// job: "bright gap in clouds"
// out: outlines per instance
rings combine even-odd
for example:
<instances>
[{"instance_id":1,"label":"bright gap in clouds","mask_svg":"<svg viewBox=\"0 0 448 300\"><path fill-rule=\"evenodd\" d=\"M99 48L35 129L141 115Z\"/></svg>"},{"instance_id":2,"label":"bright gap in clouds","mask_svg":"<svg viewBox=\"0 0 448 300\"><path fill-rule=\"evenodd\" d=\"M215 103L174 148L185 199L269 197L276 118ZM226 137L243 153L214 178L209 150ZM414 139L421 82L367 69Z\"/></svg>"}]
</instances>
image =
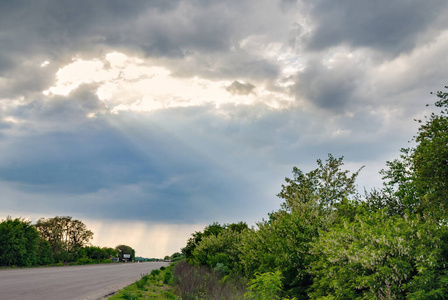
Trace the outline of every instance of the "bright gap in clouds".
<instances>
[{"instance_id":1,"label":"bright gap in clouds","mask_svg":"<svg viewBox=\"0 0 448 300\"><path fill-rule=\"evenodd\" d=\"M261 85L257 86L252 83L246 83L236 80L217 80L213 81L195 76L188 78L181 78L173 76L171 71L162 66L155 66L150 60L133 57L117 52L111 52L102 59L96 59L88 60L76 59L71 63L59 69L57 73L54 85L42 92L46 96L57 95L67 96L82 84L95 84L97 97L106 103L109 110L113 113L125 111L147 112L175 107L187 107L208 105L212 104L218 108L223 104L244 105L252 105L258 103L263 103L269 107L276 109L288 108L293 103L294 99L288 92L287 87L278 86L285 92L271 91Z\"/></svg>"}]
</instances>

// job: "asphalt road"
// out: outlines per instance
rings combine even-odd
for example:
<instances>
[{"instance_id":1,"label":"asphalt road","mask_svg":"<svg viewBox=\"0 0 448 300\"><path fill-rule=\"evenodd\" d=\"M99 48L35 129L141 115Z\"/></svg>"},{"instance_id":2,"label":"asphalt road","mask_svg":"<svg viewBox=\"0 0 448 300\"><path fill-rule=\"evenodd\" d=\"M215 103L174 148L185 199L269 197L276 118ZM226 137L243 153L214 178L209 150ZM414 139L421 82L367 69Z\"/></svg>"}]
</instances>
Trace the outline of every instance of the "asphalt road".
<instances>
[{"instance_id":1,"label":"asphalt road","mask_svg":"<svg viewBox=\"0 0 448 300\"><path fill-rule=\"evenodd\" d=\"M145 263L116 263L96 265L71 266L19 269L6 269L0 270L0 300L32 300L61 300L82 299L95 300L110 294L140 279L142 274L148 274L153 270L169 264L162 262L147 262Z\"/></svg>"}]
</instances>

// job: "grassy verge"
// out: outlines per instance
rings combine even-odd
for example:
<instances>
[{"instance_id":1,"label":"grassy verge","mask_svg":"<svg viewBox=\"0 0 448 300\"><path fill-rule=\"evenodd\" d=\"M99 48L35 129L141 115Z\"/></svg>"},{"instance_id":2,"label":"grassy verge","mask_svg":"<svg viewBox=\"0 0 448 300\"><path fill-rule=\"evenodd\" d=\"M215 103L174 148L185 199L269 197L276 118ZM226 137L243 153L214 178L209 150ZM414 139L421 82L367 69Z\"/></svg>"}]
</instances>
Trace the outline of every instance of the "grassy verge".
<instances>
[{"instance_id":1,"label":"grassy verge","mask_svg":"<svg viewBox=\"0 0 448 300\"><path fill-rule=\"evenodd\" d=\"M150 299L181 299L174 295L171 284L173 280L172 270L172 266L166 267L161 267L160 270L154 270L149 274L142 274L141 279L123 289L118 291L112 296L107 299L114 300L123 299L127 300Z\"/></svg>"}]
</instances>

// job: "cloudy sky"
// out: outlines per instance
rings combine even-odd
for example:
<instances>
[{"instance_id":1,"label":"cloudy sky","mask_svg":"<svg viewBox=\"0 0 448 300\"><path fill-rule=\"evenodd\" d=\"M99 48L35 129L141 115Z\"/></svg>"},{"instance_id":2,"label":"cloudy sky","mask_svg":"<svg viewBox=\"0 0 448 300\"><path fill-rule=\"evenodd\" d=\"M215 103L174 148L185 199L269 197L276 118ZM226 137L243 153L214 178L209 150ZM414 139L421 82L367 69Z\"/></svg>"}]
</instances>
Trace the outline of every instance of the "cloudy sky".
<instances>
[{"instance_id":1,"label":"cloudy sky","mask_svg":"<svg viewBox=\"0 0 448 300\"><path fill-rule=\"evenodd\" d=\"M345 166L353 171L365 165L358 182L360 190L381 185L379 171L387 161L395 158L416 132L417 124L412 120L427 114L425 105L436 100L430 94L448 84L448 6L445 0L387 0L367 1L349 0L281 1L268 0L218 1L204 0L182 1L43 1L0 1L0 218L21 216L35 221L40 217L68 215L85 222L95 233L94 245L113 246L124 243L134 247L140 256L157 257L179 251L191 233L214 221L228 223L243 220L252 225L280 206L281 201L275 196L294 165L307 172L315 167L316 158L326 159L328 153L344 157Z\"/></svg>"}]
</instances>

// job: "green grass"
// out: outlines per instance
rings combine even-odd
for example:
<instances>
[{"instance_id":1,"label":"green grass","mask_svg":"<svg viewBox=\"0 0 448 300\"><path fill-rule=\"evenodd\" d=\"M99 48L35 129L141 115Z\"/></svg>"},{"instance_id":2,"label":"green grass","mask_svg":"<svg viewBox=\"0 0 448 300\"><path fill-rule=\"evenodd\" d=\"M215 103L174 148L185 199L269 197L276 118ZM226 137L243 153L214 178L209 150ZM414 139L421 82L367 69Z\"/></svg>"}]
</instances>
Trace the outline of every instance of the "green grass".
<instances>
[{"instance_id":1,"label":"green grass","mask_svg":"<svg viewBox=\"0 0 448 300\"><path fill-rule=\"evenodd\" d=\"M123 299L128 300L151 299L181 299L173 294L172 289L170 284L172 279L172 266L166 268L162 267L161 270L154 270L149 274L142 274L141 279L123 289L118 291L112 296L107 299L114 300Z\"/></svg>"}]
</instances>

